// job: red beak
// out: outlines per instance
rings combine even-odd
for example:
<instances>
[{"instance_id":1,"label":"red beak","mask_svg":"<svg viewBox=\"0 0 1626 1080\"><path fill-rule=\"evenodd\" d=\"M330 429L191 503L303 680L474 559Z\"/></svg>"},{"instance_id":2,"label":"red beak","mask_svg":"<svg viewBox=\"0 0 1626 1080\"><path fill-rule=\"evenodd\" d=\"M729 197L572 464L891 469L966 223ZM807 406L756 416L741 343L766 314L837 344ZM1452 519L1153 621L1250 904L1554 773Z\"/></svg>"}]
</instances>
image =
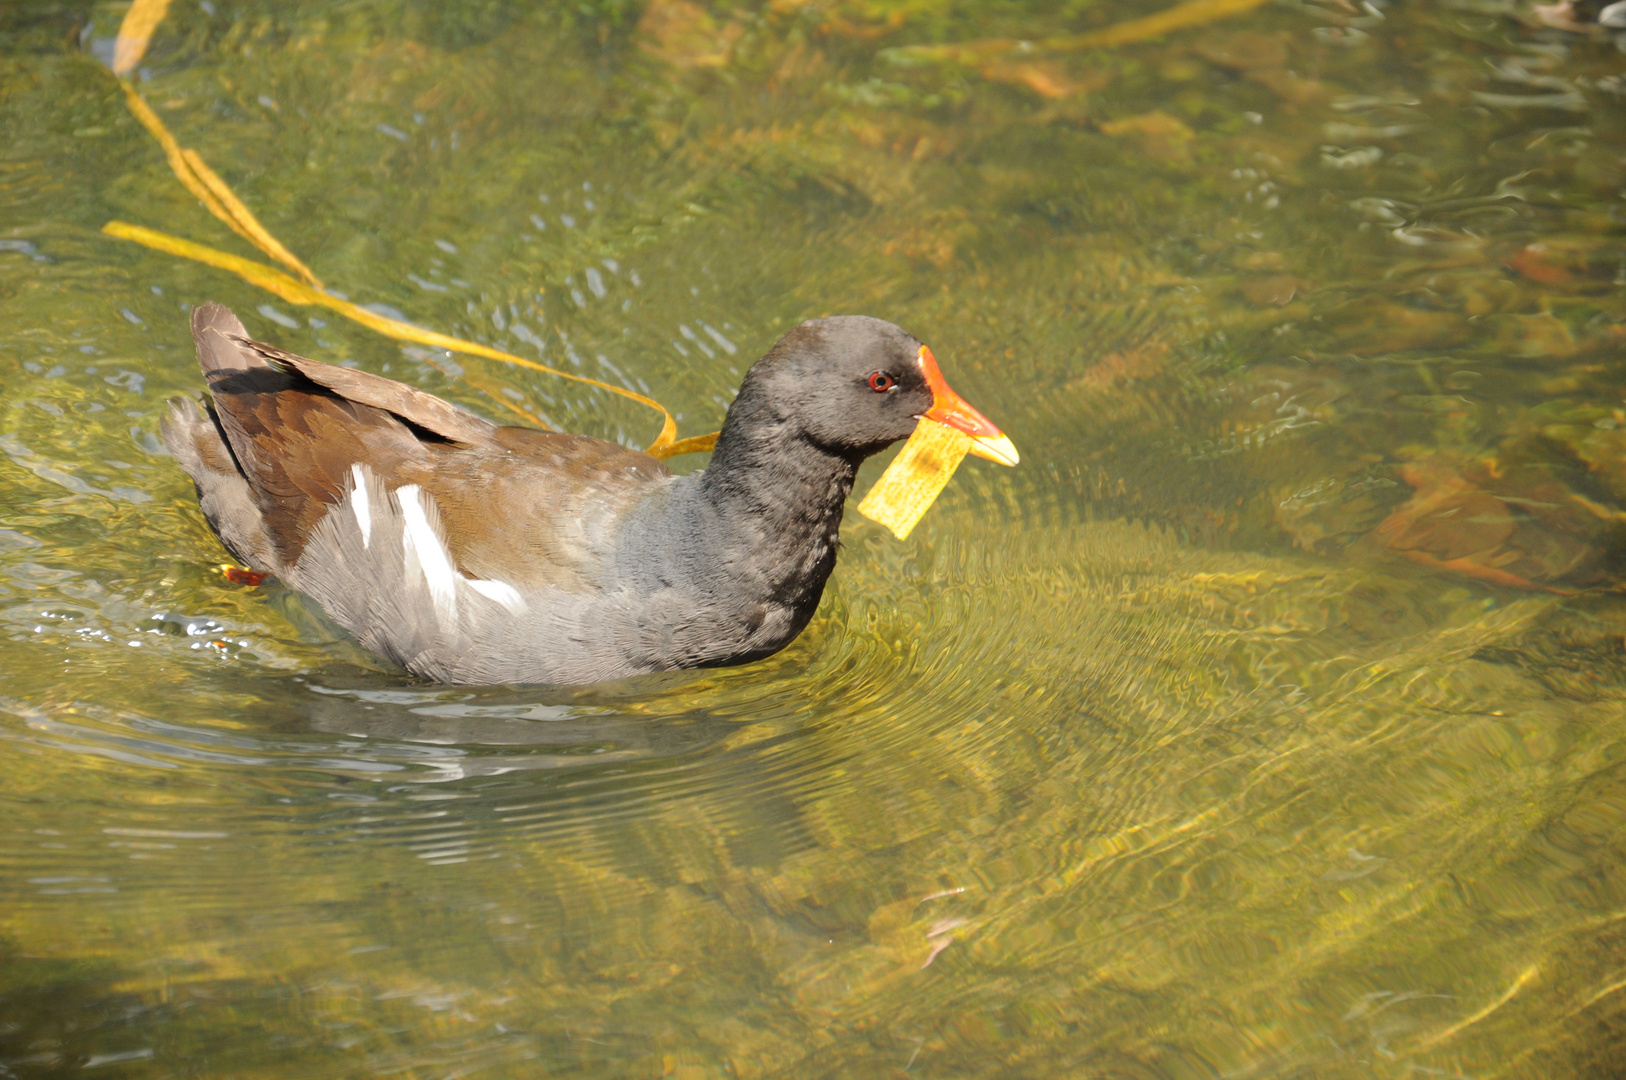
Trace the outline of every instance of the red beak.
<instances>
[{"instance_id":1,"label":"red beak","mask_svg":"<svg viewBox=\"0 0 1626 1080\"><path fill-rule=\"evenodd\" d=\"M949 387L928 347L921 345L918 361L926 381L934 396L933 407L921 417L940 423L969 435L973 441L969 453L1009 466L1019 463L1019 456L1013 444L999 429Z\"/></svg>"}]
</instances>

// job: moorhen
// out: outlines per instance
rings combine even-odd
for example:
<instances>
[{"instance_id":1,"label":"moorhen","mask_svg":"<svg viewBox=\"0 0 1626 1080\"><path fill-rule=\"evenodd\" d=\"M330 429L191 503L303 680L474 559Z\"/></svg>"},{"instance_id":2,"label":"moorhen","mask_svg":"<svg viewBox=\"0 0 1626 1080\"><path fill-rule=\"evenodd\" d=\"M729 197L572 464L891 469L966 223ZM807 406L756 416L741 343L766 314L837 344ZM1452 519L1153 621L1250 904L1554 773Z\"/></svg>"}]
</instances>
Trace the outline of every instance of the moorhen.
<instances>
[{"instance_id":1,"label":"moorhen","mask_svg":"<svg viewBox=\"0 0 1626 1080\"><path fill-rule=\"evenodd\" d=\"M161 428L165 444L194 482L205 518L235 559L304 593L370 650L427 679L458 684L581 684L663 670L743 663L768 656L791 642L809 622L833 567L844 502L862 460L910 434L924 415L970 434L974 452L1010 465L1018 459L1010 440L948 388L929 350L891 322L853 315L809 320L787 333L747 373L704 471L675 478L656 457L594 438L493 424L428 393L377 375L302 358L250 339L231 310L210 302L193 311L191 326L209 394L201 400L173 398Z\"/></svg>"}]
</instances>

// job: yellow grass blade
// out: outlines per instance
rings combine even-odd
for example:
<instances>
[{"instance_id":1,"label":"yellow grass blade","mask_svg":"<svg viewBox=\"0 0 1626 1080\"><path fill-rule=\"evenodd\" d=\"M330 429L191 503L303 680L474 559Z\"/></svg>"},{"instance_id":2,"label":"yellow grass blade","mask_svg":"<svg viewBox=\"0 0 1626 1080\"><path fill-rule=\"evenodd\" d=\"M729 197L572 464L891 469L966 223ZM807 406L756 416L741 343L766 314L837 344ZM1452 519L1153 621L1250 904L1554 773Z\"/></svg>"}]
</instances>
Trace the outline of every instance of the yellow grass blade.
<instances>
[{"instance_id":1,"label":"yellow grass blade","mask_svg":"<svg viewBox=\"0 0 1626 1080\"><path fill-rule=\"evenodd\" d=\"M651 448L648 452L657 458L664 459L690 453L710 452L714 447L721 432L714 432L708 434L690 437L660 448Z\"/></svg>"},{"instance_id":2,"label":"yellow grass blade","mask_svg":"<svg viewBox=\"0 0 1626 1080\"><path fill-rule=\"evenodd\" d=\"M322 306L386 336L461 353L492 359L603 389L658 411L664 417L661 432L648 451L658 456L676 443L676 421L661 404L641 394L587 377L565 372L477 343L466 341L383 316L314 288L277 269L168 234L114 220L103 226L103 233L231 272L292 304Z\"/></svg>"},{"instance_id":3,"label":"yellow grass blade","mask_svg":"<svg viewBox=\"0 0 1626 1080\"><path fill-rule=\"evenodd\" d=\"M907 56L975 63L1023 48L1059 52L1131 44L1247 12L1264 4L1267 0L1188 0L1163 11L1082 34L1056 37L1036 42L1024 42L1011 39L992 39L954 44L906 46L896 51Z\"/></svg>"},{"instance_id":4,"label":"yellow grass blade","mask_svg":"<svg viewBox=\"0 0 1626 1080\"><path fill-rule=\"evenodd\" d=\"M314 287L321 288L321 283L311 270L272 235L220 177L191 149L181 147L167 127L130 83L123 84L129 109L161 145L174 175L202 202L207 210L267 255L293 270Z\"/></svg>"},{"instance_id":5,"label":"yellow grass blade","mask_svg":"<svg viewBox=\"0 0 1626 1080\"><path fill-rule=\"evenodd\" d=\"M116 38L112 68L114 74L122 76L135 69L144 55L153 33L166 15L170 0L134 0L125 17Z\"/></svg>"},{"instance_id":6,"label":"yellow grass blade","mask_svg":"<svg viewBox=\"0 0 1626 1080\"><path fill-rule=\"evenodd\" d=\"M860 513L887 528L900 540L905 539L945 487L972 446L973 439L965 433L932 420L922 419L903 448L858 506Z\"/></svg>"},{"instance_id":7,"label":"yellow grass blade","mask_svg":"<svg viewBox=\"0 0 1626 1080\"><path fill-rule=\"evenodd\" d=\"M104 226L102 232L115 237L133 241L155 249L227 270L291 303L303 305L316 304L330 306L341 302L315 290L281 271L247 259L158 231L113 220Z\"/></svg>"},{"instance_id":8,"label":"yellow grass blade","mask_svg":"<svg viewBox=\"0 0 1626 1080\"><path fill-rule=\"evenodd\" d=\"M644 395L590 378L560 371L489 347L424 330L371 312L329 295L311 270L275 238L195 151L181 147L166 126L130 83L123 84L129 109L159 143L174 174L211 213L260 250L305 278L303 283L273 268L171 235L120 222L109 222L103 232L229 271L293 304L324 306L382 334L525 367L607 390L657 410L663 417L662 429L647 451L660 458L711 449L716 434L676 442L676 420L661 405ZM536 424L541 420L484 387L478 387L504 407Z\"/></svg>"},{"instance_id":9,"label":"yellow grass blade","mask_svg":"<svg viewBox=\"0 0 1626 1080\"><path fill-rule=\"evenodd\" d=\"M130 111L159 143L165 154L172 171L185 187L200 200L209 212L249 239L205 184L193 173L183 150L159 118L131 84L125 83L123 87Z\"/></svg>"},{"instance_id":10,"label":"yellow grass blade","mask_svg":"<svg viewBox=\"0 0 1626 1080\"><path fill-rule=\"evenodd\" d=\"M182 151L183 158L193 172L218 200L239 231L264 253L293 270L318 290L324 286L313 272L266 230L248 208L195 151L188 148Z\"/></svg>"}]
</instances>

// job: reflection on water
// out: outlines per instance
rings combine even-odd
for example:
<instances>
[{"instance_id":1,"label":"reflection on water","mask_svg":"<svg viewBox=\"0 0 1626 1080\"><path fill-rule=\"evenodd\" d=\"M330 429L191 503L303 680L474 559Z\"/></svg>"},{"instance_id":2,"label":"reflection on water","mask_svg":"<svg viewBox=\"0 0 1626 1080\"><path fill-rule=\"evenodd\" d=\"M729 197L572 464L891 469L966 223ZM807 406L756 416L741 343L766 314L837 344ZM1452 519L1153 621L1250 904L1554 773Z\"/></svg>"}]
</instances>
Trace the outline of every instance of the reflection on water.
<instances>
[{"instance_id":1,"label":"reflection on water","mask_svg":"<svg viewBox=\"0 0 1626 1080\"><path fill-rule=\"evenodd\" d=\"M801 317L864 310L911 327L1025 450L1019 471L968 464L907 544L854 517L826 603L801 641L756 666L568 690L420 685L359 650L289 591L227 585L189 486L153 437L162 399L196 387L185 309L218 298L279 345L406 379L495 417L505 401L568 428L642 444L650 415L603 392L387 341L208 269L101 237L113 217L239 250L177 184L102 67L121 8L24 2L1 13L0 304L0 742L6 750L0 861L0 1070L9 1074L441 1076L1609 1077L1626 1055L1623 553L1626 549L1626 226L1621 208L1626 58L1608 33L1565 31L1503 3L1273 5L1162 39L1096 51L983 53L964 63L899 46L1067 36L1145 12L1134 5L596 5L213 2L173 7L139 73L143 95L331 286L372 309L657 396L690 434L714 429L749 360Z\"/></svg>"}]
</instances>

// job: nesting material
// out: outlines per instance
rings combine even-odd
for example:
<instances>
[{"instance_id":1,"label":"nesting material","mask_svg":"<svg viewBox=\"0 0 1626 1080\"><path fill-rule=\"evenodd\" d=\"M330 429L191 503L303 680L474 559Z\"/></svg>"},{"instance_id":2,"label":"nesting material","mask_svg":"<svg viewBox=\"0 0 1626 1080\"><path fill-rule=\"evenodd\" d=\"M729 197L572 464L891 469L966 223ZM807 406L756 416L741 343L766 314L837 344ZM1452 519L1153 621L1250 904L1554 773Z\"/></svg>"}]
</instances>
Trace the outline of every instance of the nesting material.
<instances>
[{"instance_id":1,"label":"nesting material","mask_svg":"<svg viewBox=\"0 0 1626 1080\"><path fill-rule=\"evenodd\" d=\"M941 492L971 448L973 439L965 433L924 417L900 452L858 506L859 513L889 529L900 540L905 539Z\"/></svg>"}]
</instances>

